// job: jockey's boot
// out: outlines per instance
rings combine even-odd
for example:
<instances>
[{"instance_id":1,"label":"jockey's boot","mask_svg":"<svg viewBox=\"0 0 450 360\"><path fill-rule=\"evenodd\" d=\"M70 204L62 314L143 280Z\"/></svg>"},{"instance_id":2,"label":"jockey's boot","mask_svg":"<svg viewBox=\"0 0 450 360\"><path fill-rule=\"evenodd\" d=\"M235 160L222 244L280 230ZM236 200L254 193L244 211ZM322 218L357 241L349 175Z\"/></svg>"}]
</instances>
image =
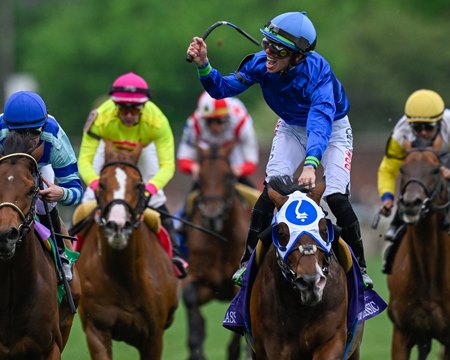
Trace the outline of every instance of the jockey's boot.
<instances>
[{"instance_id":1,"label":"jockey's boot","mask_svg":"<svg viewBox=\"0 0 450 360\"><path fill-rule=\"evenodd\" d=\"M360 226L358 221L356 221L348 226L342 228L341 234L343 239L349 244L353 251L360 267L361 273L365 288L369 289L373 288L373 281L367 273L367 267L365 259L364 252L363 242L361 238Z\"/></svg>"},{"instance_id":2,"label":"jockey's boot","mask_svg":"<svg viewBox=\"0 0 450 360\"><path fill-rule=\"evenodd\" d=\"M61 229L62 229L60 216L55 206L50 212L51 221L55 235L55 241L59 256L61 260L62 270L64 273L65 277L68 282L72 281L73 276L72 271L72 266L65 252L65 246L63 238L61 235ZM45 226L50 229L50 226L47 215L38 215L41 222ZM61 277L58 281L60 283L64 282Z\"/></svg>"},{"instance_id":3,"label":"jockey's boot","mask_svg":"<svg viewBox=\"0 0 450 360\"><path fill-rule=\"evenodd\" d=\"M390 242L385 250L383 259L382 270L383 274L390 274L391 272L394 259L404 234L405 234L407 228L407 224L403 222L397 210L395 214L393 219L385 235L385 240Z\"/></svg>"},{"instance_id":4,"label":"jockey's boot","mask_svg":"<svg viewBox=\"0 0 450 360\"><path fill-rule=\"evenodd\" d=\"M232 277L232 279L235 285L242 286L242 280L246 270L248 262L258 242L259 234L268 227L271 223L273 215L273 208L271 213L267 213L259 210L255 207L252 211L249 227L246 243L245 250L243 255L240 261L240 265L239 267Z\"/></svg>"},{"instance_id":5,"label":"jockey's boot","mask_svg":"<svg viewBox=\"0 0 450 360\"><path fill-rule=\"evenodd\" d=\"M162 224L166 229L168 231L171 242L172 248L172 262L176 269L177 277L181 279L186 277L188 273L188 268L189 266L187 261L182 257L178 242L177 241L177 237L172 218L168 216L161 214L161 220ZM164 204L159 208L168 214L168 209Z\"/></svg>"}]
</instances>

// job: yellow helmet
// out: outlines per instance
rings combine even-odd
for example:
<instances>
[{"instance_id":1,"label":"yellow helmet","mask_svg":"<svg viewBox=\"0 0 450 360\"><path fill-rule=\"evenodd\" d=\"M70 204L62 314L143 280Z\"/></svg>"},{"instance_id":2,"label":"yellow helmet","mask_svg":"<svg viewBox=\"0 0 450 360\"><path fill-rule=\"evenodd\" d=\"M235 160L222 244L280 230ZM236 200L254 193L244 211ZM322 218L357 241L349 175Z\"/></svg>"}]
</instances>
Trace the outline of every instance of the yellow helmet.
<instances>
[{"instance_id":1,"label":"yellow helmet","mask_svg":"<svg viewBox=\"0 0 450 360\"><path fill-rule=\"evenodd\" d=\"M442 120L443 115L445 108L444 102L441 96L436 92L431 90L422 89L414 92L407 99L405 106L405 112L408 122L436 122Z\"/></svg>"}]
</instances>

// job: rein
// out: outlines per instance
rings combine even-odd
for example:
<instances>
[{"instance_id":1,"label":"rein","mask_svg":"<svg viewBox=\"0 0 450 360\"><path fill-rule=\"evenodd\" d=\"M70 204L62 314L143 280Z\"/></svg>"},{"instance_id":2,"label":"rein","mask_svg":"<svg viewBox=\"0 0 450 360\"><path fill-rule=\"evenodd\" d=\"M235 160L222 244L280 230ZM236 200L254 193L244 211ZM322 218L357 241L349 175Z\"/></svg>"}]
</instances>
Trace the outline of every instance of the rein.
<instances>
[{"instance_id":1,"label":"rein","mask_svg":"<svg viewBox=\"0 0 450 360\"><path fill-rule=\"evenodd\" d=\"M98 206L100 210L100 221L99 225L103 228L106 224L106 215L110 210L112 206L117 205L123 205L131 215L131 224L130 224L132 228L137 228L141 221L141 216L147 206L149 200L151 195L146 195L145 186L143 181L141 172L137 166L131 163L124 161L114 161L108 163L104 165L100 172L100 176L106 168L113 166L123 166L131 168L135 170L139 174L140 182L140 190L139 199L137 205L133 208L126 200L122 199L114 199L109 202L104 206L101 204L99 194L96 194L96 198Z\"/></svg>"}]
</instances>

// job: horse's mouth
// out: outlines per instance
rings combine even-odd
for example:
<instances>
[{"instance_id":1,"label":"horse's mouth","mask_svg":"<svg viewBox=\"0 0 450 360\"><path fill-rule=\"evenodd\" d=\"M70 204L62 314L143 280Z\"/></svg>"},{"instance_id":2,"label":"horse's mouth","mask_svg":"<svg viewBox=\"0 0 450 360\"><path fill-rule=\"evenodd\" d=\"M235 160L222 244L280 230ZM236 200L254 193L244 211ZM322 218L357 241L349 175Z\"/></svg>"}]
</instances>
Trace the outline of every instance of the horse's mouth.
<instances>
[{"instance_id":1,"label":"horse's mouth","mask_svg":"<svg viewBox=\"0 0 450 360\"><path fill-rule=\"evenodd\" d=\"M13 249L9 251L0 251L0 261L7 261L11 259L14 255L15 253L15 249Z\"/></svg>"},{"instance_id":2,"label":"horse's mouth","mask_svg":"<svg viewBox=\"0 0 450 360\"><path fill-rule=\"evenodd\" d=\"M303 281L295 281L295 287L300 295L302 304L309 306L313 306L319 303L322 299L324 289L327 281L326 277L321 275L319 279L313 284L310 283L306 285Z\"/></svg>"}]
</instances>

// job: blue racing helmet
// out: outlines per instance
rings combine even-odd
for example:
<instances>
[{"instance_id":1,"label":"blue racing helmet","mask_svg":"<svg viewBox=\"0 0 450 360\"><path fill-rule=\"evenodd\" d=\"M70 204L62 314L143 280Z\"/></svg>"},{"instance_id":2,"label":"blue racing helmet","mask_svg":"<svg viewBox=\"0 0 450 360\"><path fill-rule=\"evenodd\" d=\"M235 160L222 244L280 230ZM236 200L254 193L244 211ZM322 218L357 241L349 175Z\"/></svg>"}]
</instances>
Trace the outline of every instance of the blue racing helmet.
<instances>
[{"instance_id":1,"label":"blue racing helmet","mask_svg":"<svg viewBox=\"0 0 450 360\"><path fill-rule=\"evenodd\" d=\"M12 130L17 129L39 128L45 124L48 116L46 106L42 98L36 93L28 91L20 91L11 95L5 104L3 118L8 128Z\"/></svg>"},{"instance_id":2,"label":"blue racing helmet","mask_svg":"<svg viewBox=\"0 0 450 360\"><path fill-rule=\"evenodd\" d=\"M304 12L287 12L289 13L284 13L274 18L262 29L259 30L264 34L264 36L273 41L281 44L296 52L304 53L315 50L317 37L315 27Z\"/></svg>"}]
</instances>

